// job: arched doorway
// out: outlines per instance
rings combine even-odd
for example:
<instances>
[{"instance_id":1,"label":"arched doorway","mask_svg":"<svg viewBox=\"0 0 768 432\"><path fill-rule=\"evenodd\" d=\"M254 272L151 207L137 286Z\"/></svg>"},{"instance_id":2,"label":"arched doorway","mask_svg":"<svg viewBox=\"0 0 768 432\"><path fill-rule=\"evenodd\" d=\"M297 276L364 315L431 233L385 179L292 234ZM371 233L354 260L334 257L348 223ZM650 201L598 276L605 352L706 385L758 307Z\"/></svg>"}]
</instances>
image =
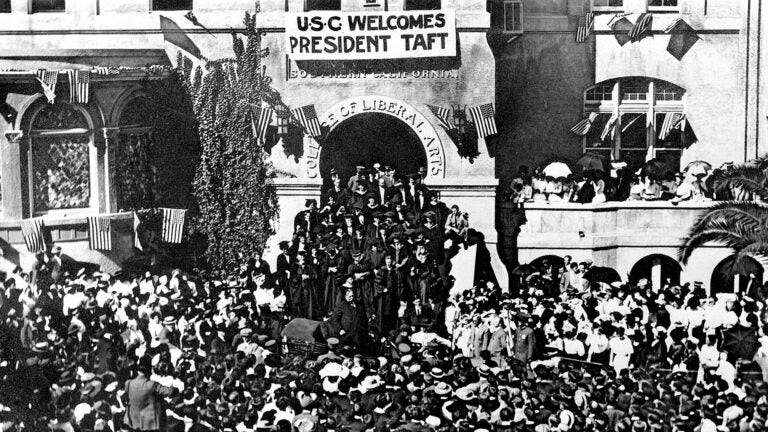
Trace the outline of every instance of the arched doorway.
<instances>
[{"instance_id":1,"label":"arched doorway","mask_svg":"<svg viewBox=\"0 0 768 432\"><path fill-rule=\"evenodd\" d=\"M734 288L738 286L739 291L743 291L748 287L750 279L750 274L754 274L758 283L762 283L764 270L762 265L755 259L748 257L737 263L735 256L730 256L719 263L713 270L710 287L711 294L733 292Z\"/></svg>"},{"instance_id":2,"label":"arched doorway","mask_svg":"<svg viewBox=\"0 0 768 432\"><path fill-rule=\"evenodd\" d=\"M323 179L328 179L331 168L336 168L343 181L355 173L355 166L360 165L370 167L375 163L394 167L399 176L417 172L420 167L427 167L426 155L420 139L412 128L396 117L381 113L364 113L353 116L342 122L332 130L324 143L320 158L320 172Z\"/></svg>"},{"instance_id":3,"label":"arched doorway","mask_svg":"<svg viewBox=\"0 0 768 432\"><path fill-rule=\"evenodd\" d=\"M668 256L660 254L653 254L645 257L639 260L632 268L629 274L629 283L635 284L642 279L648 279L655 287L662 287L668 279L672 285L678 285L680 281L680 277L682 269L679 263L674 259Z\"/></svg>"}]
</instances>

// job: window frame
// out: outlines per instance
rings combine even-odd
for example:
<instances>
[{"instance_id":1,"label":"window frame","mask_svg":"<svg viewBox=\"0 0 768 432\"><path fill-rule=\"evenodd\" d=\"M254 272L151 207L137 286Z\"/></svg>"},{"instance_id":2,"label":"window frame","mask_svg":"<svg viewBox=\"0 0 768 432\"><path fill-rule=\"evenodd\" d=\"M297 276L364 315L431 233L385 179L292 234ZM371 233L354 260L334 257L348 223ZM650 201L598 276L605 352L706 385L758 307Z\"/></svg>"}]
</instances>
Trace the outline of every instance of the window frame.
<instances>
[{"instance_id":1,"label":"window frame","mask_svg":"<svg viewBox=\"0 0 768 432\"><path fill-rule=\"evenodd\" d=\"M652 0L648 0L646 5L649 12L677 12L681 9L679 5L680 1L678 0L674 0L677 4L673 6L655 6L651 5ZM664 1L669 1L667 0L661 0Z\"/></svg>"},{"instance_id":2,"label":"window frame","mask_svg":"<svg viewBox=\"0 0 768 432\"><path fill-rule=\"evenodd\" d=\"M622 152L633 151L644 151L640 148L623 148L621 144L621 130L625 114L644 114L648 116L653 116L654 126L652 130L647 133L645 150L646 154L646 159L655 158L660 154L679 151L681 158L687 144L685 133L681 137L681 148L663 147L657 147L657 133L658 123L656 118L657 114L676 113L685 114L687 94L685 89L674 84L647 77L647 91L645 100L623 100L622 83L626 84L631 83L636 86L632 81L642 77L623 77L598 83L585 89L583 93L583 111L584 117L593 112L603 115L619 114L615 126L619 131L613 141L610 150L612 156L617 159L621 159ZM661 82L678 87L682 93L680 100L656 100L656 84ZM588 92L596 87L608 85L613 82L612 100L593 100L587 99ZM609 147L590 147L587 141L588 134L581 138L583 153L591 151L605 152Z\"/></svg>"},{"instance_id":3,"label":"window frame","mask_svg":"<svg viewBox=\"0 0 768 432\"><path fill-rule=\"evenodd\" d=\"M27 173L29 214L35 216L51 215L58 216L67 216L89 214L98 210L98 195L99 191L98 178L98 150L96 146L93 120L86 109L76 104L69 104L73 108L80 112L88 124L88 128L58 129L34 129L34 125L37 118L46 105L40 104L35 108L30 117L29 132L26 137L27 145ZM36 210L35 206L34 159L33 154L34 138L63 137L67 136L87 137L88 141L89 187L88 207L58 209Z\"/></svg>"},{"instance_id":4,"label":"window frame","mask_svg":"<svg viewBox=\"0 0 768 432\"><path fill-rule=\"evenodd\" d=\"M524 34L524 19L525 15L523 2L520 0L501 0L503 15L503 25L501 30L503 34ZM514 5L519 5L520 17L519 15L520 29L518 30L509 30L506 28L507 20L507 5L511 5L514 12Z\"/></svg>"},{"instance_id":5,"label":"window frame","mask_svg":"<svg viewBox=\"0 0 768 432\"><path fill-rule=\"evenodd\" d=\"M403 11L422 11L435 10L439 10L442 8L443 4L443 0L430 0L432 1L436 1L437 3L437 8L423 9L420 8L416 9L409 7L409 0L404 0L403 3Z\"/></svg>"},{"instance_id":6,"label":"window frame","mask_svg":"<svg viewBox=\"0 0 768 432\"><path fill-rule=\"evenodd\" d=\"M67 2L68 1L64 0L64 6L63 10L35 10L35 4L36 0L28 0L27 4L28 8L28 14L45 13L43 14L52 13L67 13L68 11Z\"/></svg>"},{"instance_id":7,"label":"window frame","mask_svg":"<svg viewBox=\"0 0 768 432\"><path fill-rule=\"evenodd\" d=\"M619 12L624 10L625 4L624 6L624 1L622 0L622 5L620 6L603 6L595 5L596 0L592 0L590 1L591 9L593 12Z\"/></svg>"},{"instance_id":8,"label":"window frame","mask_svg":"<svg viewBox=\"0 0 768 432\"><path fill-rule=\"evenodd\" d=\"M149 8L150 12L154 12L158 11L160 12L175 11L192 11L194 8L194 0L189 0L190 4L190 8L168 9L157 9L155 8L155 4L157 0L149 0Z\"/></svg>"},{"instance_id":9,"label":"window frame","mask_svg":"<svg viewBox=\"0 0 768 432\"><path fill-rule=\"evenodd\" d=\"M308 5L310 1L322 1L320 0L304 0L303 3L303 11L305 12L318 11L341 11L342 9L342 1L338 0L339 4L338 9L322 9L310 8Z\"/></svg>"}]
</instances>

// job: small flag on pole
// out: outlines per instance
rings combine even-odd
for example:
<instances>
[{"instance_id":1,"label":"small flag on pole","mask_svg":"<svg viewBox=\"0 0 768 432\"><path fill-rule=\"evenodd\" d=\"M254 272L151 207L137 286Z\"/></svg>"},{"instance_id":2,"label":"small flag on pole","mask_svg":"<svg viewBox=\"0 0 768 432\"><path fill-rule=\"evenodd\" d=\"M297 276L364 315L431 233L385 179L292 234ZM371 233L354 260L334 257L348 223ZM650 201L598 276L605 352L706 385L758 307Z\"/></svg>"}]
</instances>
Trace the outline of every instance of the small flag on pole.
<instances>
[{"instance_id":1,"label":"small flag on pole","mask_svg":"<svg viewBox=\"0 0 768 432\"><path fill-rule=\"evenodd\" d=\"M653 14L649 13L641 14L628 34L634 43L635 42L641 40L645 36L652 31Z\"/></svg>"},{"instance_id":2,"label":"small flag on pole","mask_svg":"<svg viewBox=\"0 0 768 432\"><path fill-rule=\"evenodd\" d=\"M92 250L112 250L112 229L111 218L108 216L94 216L88 217L89 237L89 248Z\"/></svg>"},{"instance_id":3,"label":"small flag on pole","mask_svg":"<svg viewBox=\"0 0 768 432\"><path fill-rule=\"evenodd\" d=\"M470 108L469 111L477 130L477 134L478 138L484 138L487 136L497 134L497 129L495 121L495 115L494 108L492 103L486 103Z\"/></svg>"},{"instance_id":4,"label":"small flag on pole","mask_svg":"<svg viewBox=\"0 0 768 432\"><path fill-rule=\"evenodd\" d=\"M42 69L37 71L36 75L37 79L41 84L44 93L49 103L54 103L55 97L55 91L58 79L59 71L51 71Z\"/></svg>"},{"instance_id":5,"label":"small flag on pole","mask_svg":"<svg viewBox=\"0 0 768 432\"><path fill-rule=\"evenodd\" d=\"M605 140L608 135L610 134L612 138L615 137L615 127L618 120L618 115L615 113L613 113L608 121L605 126L600 136L601 140Z\"/></svg>"},{"instance_id":6,"label":"small flag on pole","mask_svg":"<svg viewBox=\"0 0 768 432\"><path fill-rule=\"evenodd\" d=\"M252 131L255 138L262 142L265 141L267 129L271 122L273 111L271 108L265 107L254 107L251 112L251 119Z\"/></svg>"},{"instance_id":7,"label":"small flag on pole","mask_svg":"<svg viewBox=\"0 0 768 432\"><path fill-rule=\"evenodd\" d=\"M181 243L183 235L183 231L185 220L185 216L186 210L182 209L177 209L163 208L162 211L163 218L162 223L161 240L170 243Z\"/></svg>"},{"instance_id":8,"label":"small flag on pole","mask_svg":"<svg viewBox=\"0 0 768 432\"><path fill-rule=\"evenodd\" d=\"M585 118L580 121L574 126L571 128L571 132L572 132L578 136L582 137L586 135L592 127L593 123L597 118L599 114L594 112L588 114Z\"/></svg>"},{"instance_id":9,"label":"small flag on pole","mask_svg":"<svg viewBox=\"0 0 768 432\"><path fill-rule=\"evenodd\" d=\"M661 140L665 140L669 135L672 130L679 129L683 124L685 118L684 114L680 113L665 113L664 118L658 138Z\"/></svg>"},{"instance_id":10,"label":"small flag on pole","mask_svg":"<svg viewBox=\"0 0 768 432\"><path fill-rule=\"evenodd\" d=\"M133 218L134 240L134 247L142 252L144 250L143 246L141 242L139 233L139 229L141 225L141 220L136 212L133 212Z\"/></svg>"},{"instance_id":11,"label":"small flag on pole","mask_svg":"<svg viewBox=\"0 0 768 432\"><path fill-rule=\"evenodd\" d=\"M577 43L584 43L591 33L594 25L594 13L588 13L583 16L579 18L579 21L577 29L576 40Z\"/></svg>"},{"instance_id":12,"label":"small flag on pole","mask_svg":"<svg viewBox=\"0 0 768 432\"><path fill-rule=\"evenodd\" d=\"M20 220L20 226L25 243L28 251L34 253L45 251L46 247L43 230L44 224L42 218L35 218L31 219Z\"/></svg>"},{"instance_id":13,"label":"small flag on pole","mask_svg":"<svg viewBox=\"0 0 768 432\"><path fill-rule=\"evenodd\" d=\"M308 105L292 109L291 111L305 130L307 131L309 136L317 137L322 135L321 126L314 105Z\"/></svg>"},{"instance_id":14,"label":"small flag on pole","mask_svg":"<svg viewBox=\"0 0 768 432\"><path fill-rule=\"evenodd\" d=\"M90 70L66 70L69 81L70 97L70 103L76 103L87 104L89 99Z\"/></svg>"},{"instance_id":15,"label":"small flag on pole","mask_svg":"<svg viewBox=\"0 0 768 432\"><path fill-rule=\"evenodd\" d=\"M450 117L450 113L449 109L443 107L426 104L429 109L435 116L442 127L449 131L456 129L455 125Z\"/></svg>"}]
</instances>

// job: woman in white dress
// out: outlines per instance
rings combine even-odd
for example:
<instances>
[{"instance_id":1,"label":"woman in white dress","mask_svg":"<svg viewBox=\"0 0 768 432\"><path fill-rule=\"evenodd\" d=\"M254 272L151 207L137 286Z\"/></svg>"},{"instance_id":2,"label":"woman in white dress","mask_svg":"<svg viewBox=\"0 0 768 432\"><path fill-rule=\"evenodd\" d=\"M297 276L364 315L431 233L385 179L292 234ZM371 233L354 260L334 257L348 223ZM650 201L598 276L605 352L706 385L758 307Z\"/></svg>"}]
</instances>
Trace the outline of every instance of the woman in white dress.
<instances>
[{"instance_id":1,"label":"woman in white dress","mask_svg":"<svg viewBox=\"0 0 768 432\"><path fill-rule=\"evenodd\" d=\"M627 337L626 337L624 328L619 327L617 330L616 335L610 340L609 345L611 352L610 360L609 364L613 367L617 374L620 375L622 370L629 368L630 360L631 355L635 352L631 340Z\"/></svg>"}]
</instances>

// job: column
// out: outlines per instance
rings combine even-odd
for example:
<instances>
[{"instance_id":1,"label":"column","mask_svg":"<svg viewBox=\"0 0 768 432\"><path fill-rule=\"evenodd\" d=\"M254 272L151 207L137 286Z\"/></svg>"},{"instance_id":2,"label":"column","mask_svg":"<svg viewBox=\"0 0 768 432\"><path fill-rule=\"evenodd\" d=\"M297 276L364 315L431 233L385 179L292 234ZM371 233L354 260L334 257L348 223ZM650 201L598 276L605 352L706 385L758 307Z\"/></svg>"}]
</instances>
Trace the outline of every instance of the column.
<instances>
[{"instance_id":1,"label":"column","mask_svg":"<svg viewBox=\"0 0 768 432\"><path fill-rule=\"evenodd\" d=\"M738 274L734 274L733 291L734 293L738 294L739 292L741 275L737 273Z\"/></svg>"},{"instance_id":2,"label":"column","mask_svg":"<svg viewBox=\"0 0 768 432\"><path fill-rule=\"evenodd\" d=\"M2 210L4 219L22 219L24 216L23 203L23 188L21 164L22 160L21 155L24 135L22 131L18 130L9 130L4 133L4 138L0 147L0 154L2 182Z\"/></svg>"},{"instance_id":3,"label":"column","mask_svg":"<svg viewBox=\"0 0 768 432\"><path fill-rule=\"evenodd\" d=\"M660 258L653 258L652 262L651 273L651 283L654 288L659 289L663 286L662 283L662 264Z\"/></svg>"},{"instance_id":4,"label":"column","mask_svg":"<svg viewBox=\"0 0 768 432\"><path fill-rule=\"evenodd\" d=\"M120 129L116 127L104 127L102 131L104 143L104 176L104 189L105 197L103 209L100 210L107 213L112 213L118 211L118 205L117 200L118 192L116 186L116 159L118 146L119 134Z\"/></svg>"}]
</instances>

